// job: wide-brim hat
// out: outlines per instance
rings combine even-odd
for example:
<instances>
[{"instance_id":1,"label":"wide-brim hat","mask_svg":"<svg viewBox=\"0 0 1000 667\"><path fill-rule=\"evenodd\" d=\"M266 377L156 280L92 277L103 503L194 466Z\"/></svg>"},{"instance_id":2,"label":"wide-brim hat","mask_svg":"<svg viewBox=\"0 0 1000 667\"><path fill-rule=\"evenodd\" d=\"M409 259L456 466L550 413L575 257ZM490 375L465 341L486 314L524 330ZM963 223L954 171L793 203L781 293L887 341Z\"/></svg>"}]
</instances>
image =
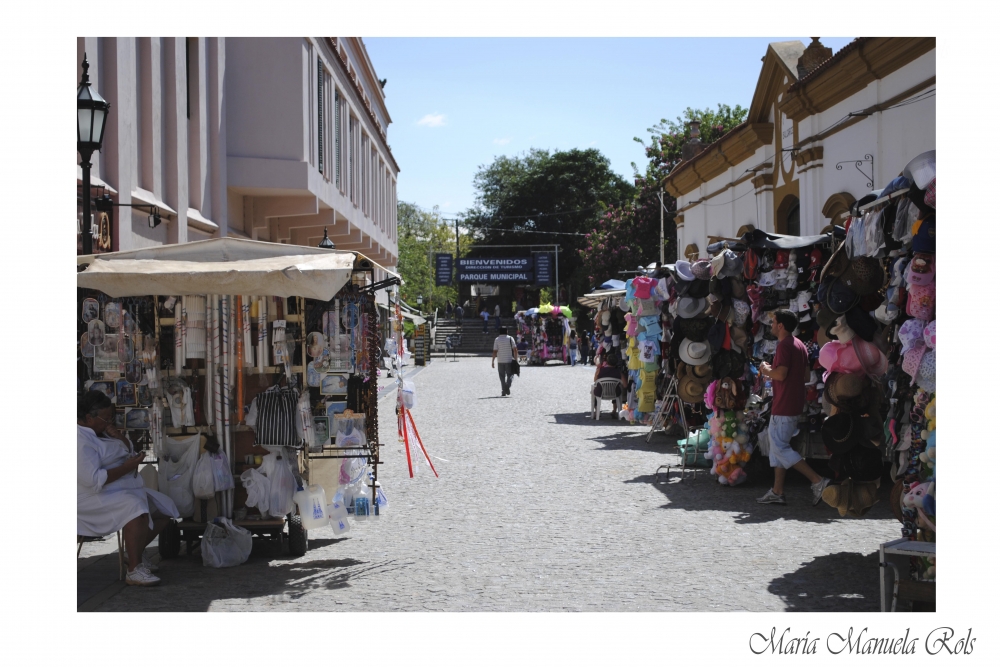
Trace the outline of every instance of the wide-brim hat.
<instances>
[{"instance_id":1,"label":"wide-brim hat","mask_svg":"<svg viewBox=\"0 0 1000 667\"><path fill-rule=\"evenodd\" d=\"M845 272L837 280L849 288L856 294L862 296L873 294L882 288L885 278L885 274L880 261L876 258L863 255L852 258Z\"/></svg>"},{"instance_id":2,"label":"wide-brim hat","mask_svg":"<svg viewBox=\"0 0 1000 667\"><path fill-rule=\"evenodd\" d=\"M877 492L878 486L878 479L870 481L857 481L852 479L849 484L850 491L849 504L849 512L852 516L859 517L864 516L878 500Z\"/></svg>"},{"instance_id":3,"label":"wide-brim hat","mask_svg":"<svg viewBox=\"0 0 1000 667\"><path fill-rule=\"evenodd\" d=\"M732 276L729 280L732 296L737 299L743 299L746 295L746 287L741 274L737 276Z\"/></svg>"},{"instance_id":4,"label":"wide-brim hat","mask_svg":"<svg viewBox=\"0 0 1000 667\"><path fill-rule=\"evenodd\" d=\"M684 374L678 376L678 397L684 402L694 404L700 403L704 401L704 395L708 382L700 379L693 375L689 368Z\"/></svg>"},{"instance_id":5,"label":"wide-brim hat","mask_svg":"<svg viewBox=\"0 0 1000 667\"><path fill-rule=\"evenodd\" d=\"M905 483L903 478L899 476L896 480L890 492L889 499L890 508L895 518L901 523L904 521L902 510L902 500Z\"/></svg>"},{"instance_id":6,"label":"wide-brim hat","mask_svg":"<svg viewBox=\"0 0 1000 667\"><path fill-rule=\"evenodd\" d=\"M711 261L707 259L699 259L691 264L691 271L696 279L707 281L712 277Z\"/></svg>"},{"instance_id":7,"label":"wide-brim hat","mask_svg":"<svg viewBox=\"0 0 1000 667\"><path fill-rule=\"evenodd\" d=\"M702 341L696 341L685 338L681 343L678 352L678 356L687 364L694 366L698 366L709 362L712 357L712 349L708 342Z\"/></svg>"},{"instance_id":8,"label":"wide-brim hat","mask_svg":"<svg viewBox=\"0 0 1000 667\"><path fill-rule=\"evenodd\" d=\"M846 324L856 335L869 342L873 341L878 330L878 326L874 318L866 311L859 306L855 306L844 315L844 320Z\"/></svg>"},{"instance_id":9,"label":"wide-brim hat","mask_svg":"<svg viewBox=\"0 0 1000 667\"><path fill-rule=\"evenodd\" d=\"M872 342L866 341L856 336L851 342L857 357L864 372L870 376L877 379L885 375L888 370L888 361L884 353Z\"/></svg>"},{"instance_id":10,"label":"wide-brim hat","mask_svg":"<svg viewBox=\"0 0 1000 667\"><path fill-rule=\"evenodd\" d=\"M703 318L689 319L678 317L674 319L673 326L675 335L681 338L701 342L707 339L708 332L714 320L708 318Z\"/></svg>"},{"instance_id":11,"label":"wide-brim hat","mask_svg":"<svg viewBox=\"0 0 1000 667\"><path fill-rule=\"evenodd\" d=\"M830 484L823 490L822 497L823 501L833 508L837 509L841 517L847 516L850 499L850 482L848 481L841 484Z\"/></svg>"},{"instance_id":12,"label":"wide-brim hat","mask_svg":"<svg viewBox=\"0 0 1000 667\"><path fill-rule=\"evenodd\" d=\"M825 445L831 454L845 454L855 448L859 443L859 434L855 422L856 418L853 414L845 412L839 412L825 420L821 429L822 437Z\"/></svg>"},{"instance_id":13,"label":"wide-brim hat","mask_svg":"<svg viewBox=\"0 0 1000 667\"><path fill-rule=\"evenodd\" d=\"M844 459L845 472L856 482L868 482L880 479L883 473L883 461L881 452L878 448L866 447L853 447Z\"/></svg>"},{"instance_id":14,"label":"wide-brim hat","mask_svg":"<svg viewBox=\"0 0 1000 667\"><path fill-rule=\"evenodd\" d=\"M691 268L691 263L686 260L678 260L674 265L674 274L682 281L688 282L696 280Z\"/></svg>"},{"instance_id":15,"label":"wide-brim hat","mask_svg":"<svg viewBox=\"0 0 1000 667\"><path fill-rule=\"evenodd\" d=\"M707 304L706 300L702 298L683 297L678 299L677 308L677 316L681 318L692 319L706 316Z\"/></svg>"},{"instance_id":16,"label":"wide-brim hat","mask_svg":"<svg viewBox=\"0 0 1000 667\"><path fill-rule=\"evenodd\" d=\"M838 315L844 314L856 305L860 299L859 295L846 285L838 280L828 284L825 293L825 298L824 302L831 311Z\"/></svg>"},{"instance_id":17,"label":"wide-brim hat","mask_svg":"<svg viewBox=\"0 0 1000 667\"><path fill-rule=\"evenodd\" d=\"M722 349L715 354L712 360L713 377L717 379L728 377L735 379L742 379L745 373L745 366L746 360L744 355L740 351L733 349L728 350Z\"/></svg>"},{"instance_id":18,"label":"wide-brim hat","mask_svg":"<svg viewBox=\"0 0 1000 667\"><path fill-rule=\"evenodd\" d=\"M689 373L693 375L697 379L707 384L711 380L712 368L710 363L706 363L696 366L690 366L686 367Z\"/></svg>"},{"instance_id":19,"label":"wide-brim hat","mask_svg":"<svg viewBox=\"0 0 1000 667\"><path fill-rule=\"evenodd\" d=\"M927 186L936 176L936 150L931 150L920 154L909 161L902 171L902 175L914 183L920 190L924 190Z\"/></svg>"},{"instance_id":20,"label":"wide-brim hat","mask_svg":"<svg viewBox=\"0 0 1000 667\"><path fill-rule=\"evenodd\" d=\"M719 298L728 298L732 296L732 286L731 282L728 278L717 276L713 276L709 282L710 286L710 294L711 294Z\"/></svg>"},{"instance_id":21,"label":"wide-brim hat","mask_svg":"<svg viewBox=\"0 0 1000 667\"><path fill-rule=\"evenodd\" d=\"M864 376L846 373L831 373L825 382L824 393L827 400L833 405L842 410L848 410L853 407L849 400L861 396L865 388L866 380Z\"/></svg>"},{"instance_id":22,"label":"wide-brim hat","mask_svg":"<svg viewBox=\"0 0 1000 667\"><path fill-rule=\"evenodd\" d=\"M741 352L745 352L748 340L748 337L745 330L742 326L734 326L736 325L730 327L730 332L732 348Z\"/></svg>"},{"instance_id":23,"label":"wide-brim hat","mask_svg":"<svg viewBox=\"0 0 1000 667\"><path fill-rule=\"evenodd\" d=\"M821 281L829 277L838 278L846 271L850 264L850 262L845 245L846 242L842 242L827 261L822 270L820 276Z\"/></svg>"},{"instance_id":24,"label":"wide-brim hat","mask_svg":"<svg viewBox=\"0 0 1000 667\"><path fill-rule=\"evenodd\" d=\"M709 279L695 279L687 284L687 289L684 295L693 298L703 298L708 296L710 292L710 283Z\"/></svg>"}]
</instances>

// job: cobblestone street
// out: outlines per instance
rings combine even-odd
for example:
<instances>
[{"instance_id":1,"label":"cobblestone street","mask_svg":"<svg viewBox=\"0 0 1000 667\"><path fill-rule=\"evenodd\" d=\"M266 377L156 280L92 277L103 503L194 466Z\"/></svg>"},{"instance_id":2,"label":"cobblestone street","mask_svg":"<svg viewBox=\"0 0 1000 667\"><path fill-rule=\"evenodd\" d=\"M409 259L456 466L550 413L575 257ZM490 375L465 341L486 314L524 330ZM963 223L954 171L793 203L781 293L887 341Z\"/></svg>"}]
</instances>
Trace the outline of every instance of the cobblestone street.
<instances>
[{"instance_id":1,"label":"cobblestone street","mask_svg":"<svg viewBox=\"0 0 1000 667\"><path fill-rule=\"evenodd\" d=\"M379 476L390 504L381 518L355 523L348 534L336 538L329 529L311 532L309 550L301 559L255 552L245 565L220 571L202 566L200 557L162 561L159 588L143 589L113 585L115 553L105 544L86 545L78 576L78 602L101 611L327 611L879 611L877 546L900 535L886 501L889 485L882 483L879 502L864 519L843 519L825 504L813 508L808 483L797 473L789 474L788 507L756 505L766 485L722 487L704 472L695 479L656 485L653 475L659 465L678 461L664 434L645 442L646 428L608 419L596 423L589 418L588 392L593 366L523 368L508 398L501 398L498 378L487 357L461 357L456 362L438 358L413 377L417 388L416 423L441 478L435 479L425 464L409 480L402 443L396 444L394 393L381 402L382 465ZM95 572L110 572L106 588L94 583Z\"/></svg>"}]
</instances>

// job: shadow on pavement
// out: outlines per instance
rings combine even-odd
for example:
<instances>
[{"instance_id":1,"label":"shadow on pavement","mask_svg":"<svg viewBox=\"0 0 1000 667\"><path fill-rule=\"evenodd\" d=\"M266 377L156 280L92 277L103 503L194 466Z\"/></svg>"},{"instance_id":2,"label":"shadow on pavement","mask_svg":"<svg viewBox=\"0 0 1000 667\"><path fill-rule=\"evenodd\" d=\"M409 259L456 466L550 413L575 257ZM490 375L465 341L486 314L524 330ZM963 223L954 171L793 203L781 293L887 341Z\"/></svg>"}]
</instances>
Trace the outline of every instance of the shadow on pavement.
<instances>
[{"instance_id":1,"label":"shadow on pavement","mask_svg":"<svg viewBox=\"0 0 1000 667\"><path fill-rule=\"evenodd\" d=\"M237 567L220 569L204 567L199 556L190 557L184 556L161 562L158 575L163 582L157 587L146 589L126 588L99 607L98 611L163 611L180 612L207 611L214 602L225 600L244 600L266 597L274 599L273 610L283 610L282 603L296 601L311 592L319 590L330 591L349 587L351 582L365 577L387 573L414 564L394 561L366 562L351 558L303 560L289 557L267 557L252 554L247 562ZM310 540L310 550L321 543L332 543L340 540Z\"/></svg>"},{"instance_id":2,"label":"shadow on pavement","mask_svg":"<svg viewBox=\"0 0 1000 667\"><path fill-rule=\"evenodd\" d=\"M640 432L629 432L589 438L590 441L601 443L601 451L610 451L631 450L652 452L665 455L673 453L676 443L676 439L667 437L660 433L654 434L647 444L646 437L649 429L645 426ZM674 458L680 458L674 453Z\"/></svg>"},{"instance_id":3,"label":"shadow on pavement","mask_svg":"<svg viewBox=\"0 0 1000 667\"><path fill-rule=\"evenodd\" d=\"M824 524L839 520L859 521L892 519L892 514L888 504L888 498L891 486L883 482L878 492L879 500L863 518L841 517L836 510L822 502L817 506L812 506L812 496L809 481L796 473L789 474L784 487L788 505L761 505L756 503L756 498L762 495L768 486L766 482L752 486L742 485L732 487L719 484L706 468L698 469L693 480L690 471L684 481L680 482L680 467L671 470L670 480L662 484L656 483L655 474L642 475L624 483L650 484L669 500L661 509L696 511L717 511L738 513L735 524L753 524L784 520ZM664 464L678 465L678 458L675 454L670 461L664 460Z\"/></svg>"},{"instance_id":4,"label":"shadow on pavement","mask_svg":"<svg viewBox=\"0 0 1000 667\"><path fill-rule=\"evenodd\" d=\"M796 570L773 580L768 587L769 592L783 599L787 611L840 612L876 612L880 611L879 564L877 551L864 556L858 553L844 552L816 557Z\"/></svg>"}]
</instances>

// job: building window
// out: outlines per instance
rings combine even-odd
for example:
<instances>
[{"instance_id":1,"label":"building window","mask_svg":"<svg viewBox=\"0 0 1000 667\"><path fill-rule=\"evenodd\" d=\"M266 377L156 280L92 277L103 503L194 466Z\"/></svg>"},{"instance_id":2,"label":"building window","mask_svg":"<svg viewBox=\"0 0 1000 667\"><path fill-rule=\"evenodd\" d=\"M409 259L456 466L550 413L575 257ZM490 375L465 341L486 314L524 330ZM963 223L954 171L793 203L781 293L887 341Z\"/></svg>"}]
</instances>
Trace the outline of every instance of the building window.
<instances>
[{"instance_id":1,"label":"building window","mask_svg":"<svg viewBox=\"0 0 1000 667\"><path fill-rule=\"evenodd\" d=\"M317 101L317 141L318 169L320 173L324 173L324 92L325 74L322 59L317 58L317 80L318 84Z\"/></svg>"},{"instance_id":2,"label":"building window","mask_svg":"<svg viewBox=\"0 0 1000 667\"><path fill-rule=\"evenodd\" d=\"M341 99L339 90L335 90L334 97L334 121L335 181L337 187L342 189L341 178Z\"/></svg>"}]
</instances>

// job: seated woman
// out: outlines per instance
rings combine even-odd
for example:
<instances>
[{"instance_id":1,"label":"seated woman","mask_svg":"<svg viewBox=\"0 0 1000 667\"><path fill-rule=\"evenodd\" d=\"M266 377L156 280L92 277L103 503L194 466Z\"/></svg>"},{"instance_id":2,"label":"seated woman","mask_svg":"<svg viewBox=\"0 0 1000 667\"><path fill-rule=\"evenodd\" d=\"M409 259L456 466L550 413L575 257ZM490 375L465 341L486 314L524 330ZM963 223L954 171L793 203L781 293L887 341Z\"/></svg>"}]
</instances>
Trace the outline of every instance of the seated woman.
<instances>
[{"instance_id":1,"label":"seated woman","mask_svg":"<svg viewBox=\"0 0 1000 667\"><path fill-rule=\"evenodd\" d=\"M78 535L100 537L122 530L128 563L127 585L149 586L158 584L160 579L151 573L151 565L143 554L144 550L166 525L170 517L180 517L175 503L164 494L145 488L141 477L135 474L144 457L141 452L135 454L127 437L113 426L115 410L110 400L102 391L90 390L78 398L78 458L77 481Z\"/></svg>"},{"instance_id":2,"label":"seated woman","mask_svg":"<svg viewBox=\"0 0 1000 667\"><path fill-rule=\"evenodd\" d=\"M522 357L527 355L529 348L529 344L524 338L524 337L519 335L517 342L517 348L518 352Z\"/></svg>"},{"instance_id":3,"label":"seated woman","mask_svg":"<svg viewBox=\"0 0 1000 667\"><path fill-rule=\"evenodd\" d=\"M603 351L594 359L597 366L594 377L594 383L592 386L592 391L594 396L599 399L602 397L602 386L598 384L598 380L604 378L615 378L620 380L621 384L617 395L620 397L628 385L628 378L626 374L622 369L619 357L615 354Z\"/></svg>"}]
</instances>

